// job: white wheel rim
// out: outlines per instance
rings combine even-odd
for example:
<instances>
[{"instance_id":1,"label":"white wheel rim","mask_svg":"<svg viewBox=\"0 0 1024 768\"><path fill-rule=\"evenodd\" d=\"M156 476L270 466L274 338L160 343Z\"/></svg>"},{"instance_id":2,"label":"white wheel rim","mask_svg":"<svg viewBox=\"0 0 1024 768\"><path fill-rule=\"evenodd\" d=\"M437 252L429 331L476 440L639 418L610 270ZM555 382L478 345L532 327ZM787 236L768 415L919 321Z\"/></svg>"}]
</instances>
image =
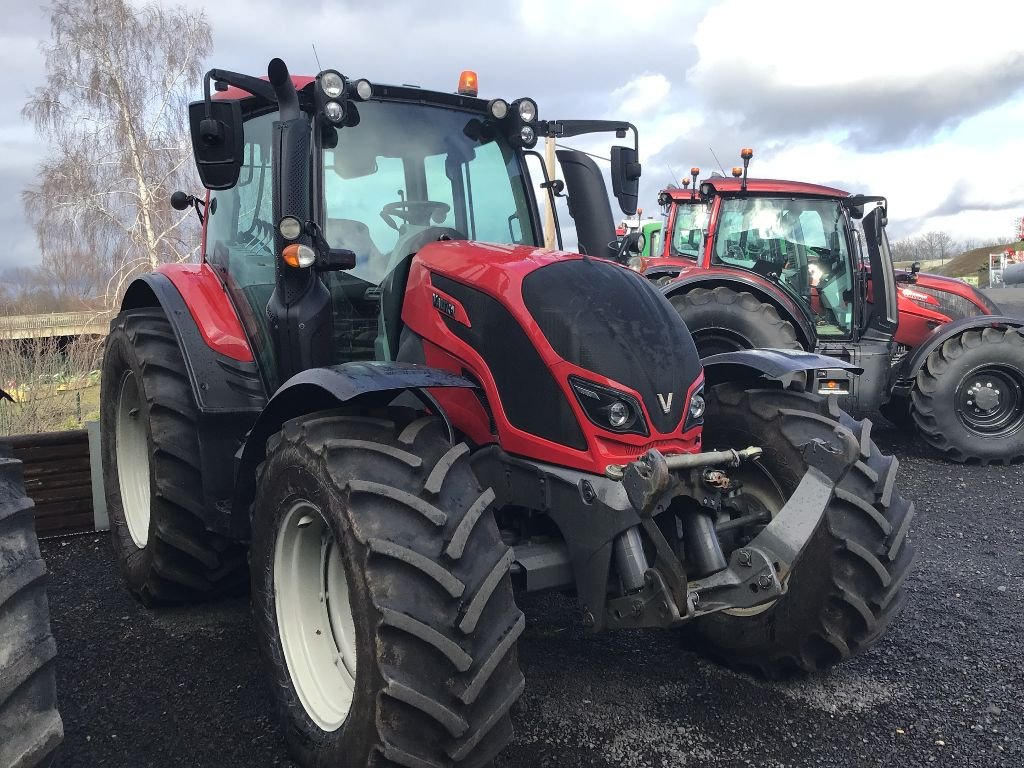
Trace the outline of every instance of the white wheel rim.
<instances>
[{"instance_id":1,"label":"white wheel rim","mask_svg":"<svg viewBox=\"0 0 1024 768\"><path fill-rule=\"evenodd\" d=\"M130 534L136 546L141 549L147 545L150 523L150 481L149 450L146 427L140 406L141 400L138 385L133 374L130 370L122 377L118 398L115 433L115 447L118 479L122 506Z\"/></svg>"},{"instance_id":2,"label":"white wheel rim","mask_svg":"<svg viewBox=\"0 0 1024 768\"><path fill-rule=\"evenodd\" d=\"M355 684L356 658L355 630L347 580L339 551L331 531L318 508L308 501L301 500L294 503L283 519L276 540L273 578L278 631L290 679L307 714L322 730L330 732L339 729L350 712Z\"/></svg>"}]
</instances>

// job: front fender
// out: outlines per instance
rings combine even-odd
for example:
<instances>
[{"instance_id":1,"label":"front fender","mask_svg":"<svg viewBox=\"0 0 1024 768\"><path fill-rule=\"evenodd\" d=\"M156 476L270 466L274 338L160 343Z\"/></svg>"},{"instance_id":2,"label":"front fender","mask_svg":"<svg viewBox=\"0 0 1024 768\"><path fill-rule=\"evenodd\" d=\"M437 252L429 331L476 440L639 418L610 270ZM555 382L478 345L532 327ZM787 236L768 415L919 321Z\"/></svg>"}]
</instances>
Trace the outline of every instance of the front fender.
<instances>
[{"instance_id":1,"label":"front fender","mask_svg":"<svg viewBox=\"0 0 1024 768\"><path fill-rule=\"evenodd\" d=\"M444 420L451 436L452 428L440 407L427 390L438 387L456 387L475 388L476 384L467 379L449 372L416 364L396 362L351 362L329 367L304 370L286 381L270 400L257 419L236 459L234 500L232 506L232 533L238 538L248 538L249 524L248 510L255 492L255 468L266 458L266 442L288 420L311 413L348 405L370 410L386 406L403 393L407 392L415 396L426 408Z\"/></svg>"},{"instance_id":2,"label":"front fender","mask_svg":"<svg viewBox=\"0 0 1024 768\"><path fill-rule=\"evenodd\" d=\"M702 359L705 375L705 384L709 389L718 384L743 380L755 380L761 378L775 380L780 380L792 374L823 369L846 369L857 375L863 372L862 368L832 357L798 350L768 349L757 349L722 353Z\"/></svg>"},{"instance_id":3,"label":"front fender","mask_svg":"<svg viewBox=\"0 0 1024 768\"><path fill-rule=\"evenodd\" d=\"M901 365L895 386L899 390L909 391L913 380L924 365L929 355L944 342L968 330L991 328L1003 329L1024 327L1024 319L998 315L982 315L974 317L962 318L936 327Z\"/></svg>"}]
</instances>

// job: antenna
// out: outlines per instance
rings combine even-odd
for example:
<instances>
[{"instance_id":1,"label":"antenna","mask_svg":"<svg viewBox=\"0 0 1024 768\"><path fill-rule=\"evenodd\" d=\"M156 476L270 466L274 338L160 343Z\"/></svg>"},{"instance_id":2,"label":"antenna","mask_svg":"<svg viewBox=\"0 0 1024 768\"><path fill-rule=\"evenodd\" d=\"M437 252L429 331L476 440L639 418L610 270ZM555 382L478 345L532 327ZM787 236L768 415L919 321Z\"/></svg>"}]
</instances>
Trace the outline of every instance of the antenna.
<instances>
[{"instance_id":1,"label":"antenna","mask_svg":"<svg viewBox=\"0 0 1024 768\"><path fill-rule=\"evenodd\" d=\"M312 48L314 53L314 57L316 61L317 65L318 71L322 71L322 67L319 60L315 45L314 43L311 43Z\"/></svg>"},{"instance_id":2,"label":"antenna","mask_svg":"<svg viewBox=\"0 0 1024 768\"><path fill-rule=\"evenodd\" d=\"M709 146L709 149L716 162L719 166L723 176L727 175L726 174L722 165L714 152L713 148Z\"/></svg>"}]
</instances>

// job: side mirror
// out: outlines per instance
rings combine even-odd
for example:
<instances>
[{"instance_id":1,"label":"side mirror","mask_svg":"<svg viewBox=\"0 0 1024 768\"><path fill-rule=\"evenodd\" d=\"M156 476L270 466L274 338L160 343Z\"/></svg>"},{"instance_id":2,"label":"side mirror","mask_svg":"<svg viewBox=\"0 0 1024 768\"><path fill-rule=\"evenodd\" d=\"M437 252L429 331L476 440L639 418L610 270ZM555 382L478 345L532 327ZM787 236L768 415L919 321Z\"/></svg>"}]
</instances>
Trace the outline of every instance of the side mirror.
<instances>
[{"instance_id":1,"label":"side mirror","mask_svg":"<svg viewBox=\"0 0 1024 768\"><path fill-rule=\"evenodd\" d=\"M614 260L622 264L627 264L631 256L638 256L642 251L645 241L645 237L642 232L635 231L625 234L619 243L617 252Z\"/></svg>"},{"instance_id":2,"label":"side mirror","mask_svg":"<svg viewBox=\"0 0 1024 768\"><path fill-rule=\"evenodd\" d=\"M635 215L638 205L639 181L641 174L641 165L638 160L637 150L629 147L621 146L611 146L611 162L612 190L623 213L629 216Z\"/></svg>"},{"instance_id":3,"label":"side mirror","mask_svg":"<svg viewBox=\"0 0 1024 768\"><path fill-rule=\"evenodd\" d=\"M212 190L223 190L232 188L238 182L244 149L243 129L240 103L236 100L210 101L210 111L207 117L207 105L202 101L192 103L189 107L190 128L194 156L198 172L205 187Z\"/></svg>"}]
</instances>

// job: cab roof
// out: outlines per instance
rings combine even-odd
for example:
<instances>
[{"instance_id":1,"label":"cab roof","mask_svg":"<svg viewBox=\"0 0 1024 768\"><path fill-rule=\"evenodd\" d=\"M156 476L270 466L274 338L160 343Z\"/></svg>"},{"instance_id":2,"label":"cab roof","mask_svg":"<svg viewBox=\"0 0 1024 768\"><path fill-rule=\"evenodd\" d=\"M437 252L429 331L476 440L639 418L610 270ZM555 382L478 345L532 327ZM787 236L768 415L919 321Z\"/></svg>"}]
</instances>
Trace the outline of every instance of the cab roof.
<instances>
[{"instance_id":1,"label":"cab roof","mask_svg":"<svg viewBox=\"0 0 1024 768\"><path fill-rule=\"evenodd\" d=\"M715 176L699 181L698 190L708 184L719 194L774 194L830 198L849 198L850 193L837 188L803 182L784 180L748 178L745 192L741 189L743 180L733 177L722 177ZM691 200L691 189L683 188L669 188L664 191L675 201ZM698 191L697 199L701 199Z\"/></svg>"},{"instance_id":2,"label":"cab roof","mask_svg":"<svg viewBox=\"0 0 1024 768\"><path fill-rule=\"evenodd\" d=\"M443 105L473 111L486 111L488 100L449 92L443 92L423 89L413 85L404 85L398 86L379 83L370 80L374 93L370 100L382 99L413 101ZM221 100L243 100L255 97L250 92L230 85L226 90L213 92L211 98ZM295 88L300 93L300 100L311 97L304 94L311 94L315 76L303 75L293 75L291 78ZM260 76L259 80L267 80L267 76Z\"/></svg>"}]
</instances>

